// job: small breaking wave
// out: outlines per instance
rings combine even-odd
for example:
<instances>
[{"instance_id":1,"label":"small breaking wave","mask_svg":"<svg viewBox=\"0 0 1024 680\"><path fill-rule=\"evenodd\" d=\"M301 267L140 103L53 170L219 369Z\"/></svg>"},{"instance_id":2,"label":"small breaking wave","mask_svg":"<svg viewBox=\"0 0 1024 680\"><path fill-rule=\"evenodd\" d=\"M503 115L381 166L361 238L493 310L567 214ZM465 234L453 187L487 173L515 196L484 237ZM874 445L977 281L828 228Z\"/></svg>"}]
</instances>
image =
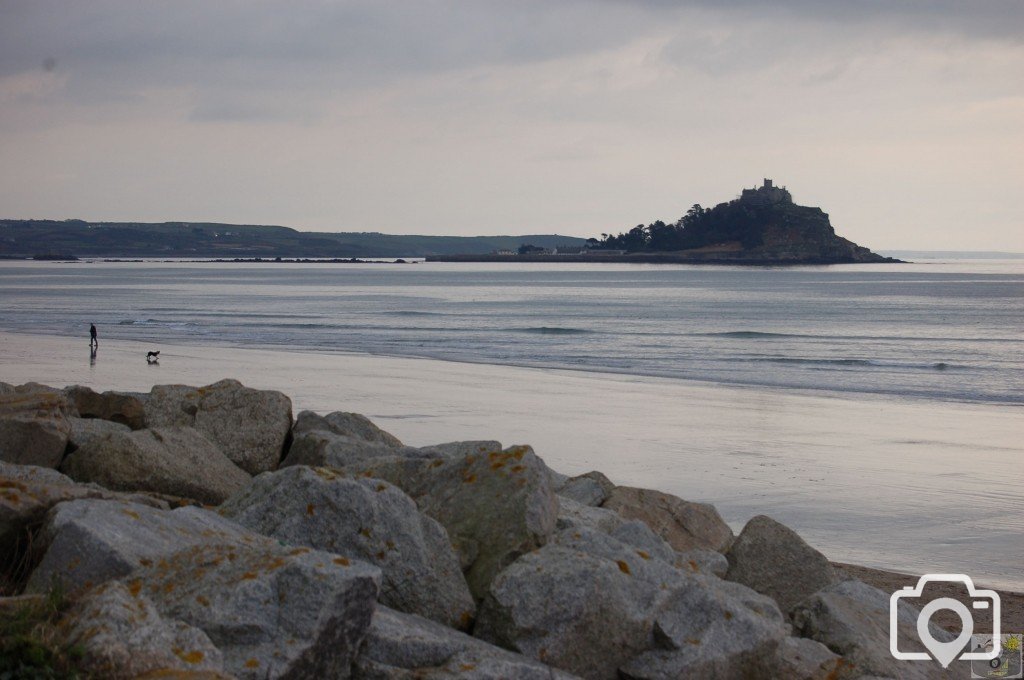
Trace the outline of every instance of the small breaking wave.
<instances>
[{"instance_id":1,"label":"small breaking wave","mask_svg":"<svg viewBox=\"0 0 1024 680\"><path fill-rule=\"evenodd\" d=\"M790 364L816 366L864 367L927 370L936 370L941 371L959 369L969 369L973 367L945 362L910 363L847 358L837 359L818 359L791 357L761 357L746 360L748 361L781 364Z\"/></svg>"},{"instance_id":2,"label":"small breaking wave","mask_svg":"<svg viewBox=\"0 0 1024 680\"><path fill-rule=\"evenodd\" d=\"M691 333L687 335L698 337L713 337L735 339L796 339L858 341L926 342L951 342L949 341L980 343L1000 342L1019 343L1021 339L1006 337L954 337L883 335L867 335L849 334L851 335L787 333L752 331L741 331L711 332Z\"/></svg>"},{"instance_id":3,"label":"small breaking wave","mask_svg":"<svg viewBox=\"0 0 1024 680\"><path fill-rule=\"evenodd\" d=\"M181 327L195 327L199 325L197 323L181 321L162 319L149 318L145 319L138 319L134 320L130 319L118 321L116 325L123 326L158 326Z\"/></svg>"},{"instance_id":4,"label":"small breaking wave","mask_svg":"<svg viewBox=\"0 0 1024 680\"><path fill-rule=\"evenodd\" d=\"M820 337L820 336L753 331L730 331L728 332L719 332L701 333L693 334L704 337L718 337L740 339L760 339L783 338L797 338Z\"/></svg>"},{"instance_id":5,"label":"small breaking wave","mask_svg":"<svg viewBox=\"0 0 1024 680\"><path fill-rule=\"evenodd\" d=\"M567 327L556 327L542 326L540 327L514 328L507 329L514 332L548 335L576 335L591 334L595 332L587 329Z\"/></svg>"}]
</instances>

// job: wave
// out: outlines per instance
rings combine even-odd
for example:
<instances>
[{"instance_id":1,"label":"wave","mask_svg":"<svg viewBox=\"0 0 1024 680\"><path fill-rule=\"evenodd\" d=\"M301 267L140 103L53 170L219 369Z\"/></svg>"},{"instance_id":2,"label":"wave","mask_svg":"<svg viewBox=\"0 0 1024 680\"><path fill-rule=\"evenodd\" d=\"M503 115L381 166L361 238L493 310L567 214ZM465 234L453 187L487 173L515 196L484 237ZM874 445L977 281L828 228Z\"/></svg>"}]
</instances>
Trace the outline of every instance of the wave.
<instances>
[{"instance_id":1,"label":"wave","mask_svg":"<svg viewBox=\"0 0 1024 680\"><path fill-rule=\"evenodd\" d=\"M915 342L1001 342L1018 343L1022 341L1018 338L998 337L979 338L981 337L961 338L955 337L874 335L841 335L785 333L750 331L736 331L696 333L685 334L697 337L715 337L737 339L782 339L786 338L828 340L857 340L880 341Z\"/></svg>"},{"instance_id":2,"label":"wave","mask_svg":"<svg viewBox=\"0 0 1024 680\"><path fill-rule=\"evenodd\" d=\"M506 330L514 332L548 335L574 335L591 334L595 332L587 329L567 327L556 327L543 326L539 327L511 328Z\"/></svg>"},{"instance_id":3,"label":"wave","mask_svg":"<svg viewBox=\"0 0 1024 680\"><path fill-rule=\"evenodd\" d=\"M728 332L720 332L698 333L690 334L703 337L719 337L743 339L774 338L798 338L827 337L825 336L820 336L796 334L749 331L732 331Z\"/></svg>"},{"instance_id":4,"label":"wave","mask_svg":"<svg viewBox=\"0 0 1024 680\"><path fill-rule=\"evenodd\" d=\"M195 327L199 325L195 323L183 321L163 319L148 318L146 319L137 319L135 320L129 319L118 321L116 325L123 326L151 326L186 327Z\"/></svg>"},{"instance_id":5,"label":"wave","mask_svg":"<svg viewBox=\"0 0 1024 680\"><path fill-rule=\"evenodd\" d=\"M815 366L842 366L859 367L939 370L970 369L975 367L944 362L916 363L884 361L865 359L817 359L790 357L763 357L761 358L745 359L745 361L762 362L781 364L793 364Z\"/></svg>"},{"instance_id":6,"label":"wave","mask_svg":"<svg viewBox=\"0 0 1024 680\"><path fill-rule=\"evenodd\" d=\"M383 312L384 315L397 316L447 316L445 313L439 312L419 311L415 310L398 310L392 311Z\"/></svg>"},{"instance_id":7,"label":"wave","mask_svg":"<svg viewBox=\"0 0 1024 680\"><path fill-rule=\"evenodd\" d=\"M118 322L118 325L149 325L164 324L179 323L174 321L151 318L145 319L132 319L122 320Z\"/></svg>"}]
</instances>

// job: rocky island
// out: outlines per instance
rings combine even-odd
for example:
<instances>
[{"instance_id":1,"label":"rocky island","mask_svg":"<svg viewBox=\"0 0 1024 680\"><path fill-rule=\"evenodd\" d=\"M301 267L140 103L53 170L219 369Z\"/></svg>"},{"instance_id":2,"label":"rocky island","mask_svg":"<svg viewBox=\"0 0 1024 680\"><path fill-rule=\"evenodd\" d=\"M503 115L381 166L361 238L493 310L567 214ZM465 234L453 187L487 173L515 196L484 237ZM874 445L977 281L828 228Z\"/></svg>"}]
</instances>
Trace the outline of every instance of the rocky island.
<instances>
[{"instance_id":1,"label":"rocky island","mask_svg":"<svg viewBox=\"0 0 1024 680\"><path fill-rule=\"evenodd\" d=\"M495 441L465 441L410 447L359 414L301 412L293 419L291 400L283 394L225 380L202 387L160 384L147 393L97 392L84 386L0 385L0 677L157 678L563 679L805 679L962 677L932 661L898 662L888 653L888 595L833 564L791 530L766 516L753 517L737 536L712 506L652 490L616 485L598 471L572 477L550 470L529 446L505 447ZM901 604L900 634L916 641L917 609ZM945 641L954 636L932 624L932 636Z\"/></svg>"},{"instance_id":2,"label":"rocky island","mask_svg":"<svg viewBox=\"0 0 1024 680\"><path fill-rule=\"evenodd\" d=\"M706 209L697 204L673 225L659 220L647 226L642 224L617 235L604 234L601 239L590 239L584 248L573 247L549 250L527 244L516 252L497 252L487 256L469 255L427 257L428 261L479 261L688 263L765 265L867 263L899 262L894 259L881 256L836 234L827 214L819 208L796 205L786 187L776 187L771 179L764 179L762 186L743 190L735 200Z\"/></svg>"}]
</instances>

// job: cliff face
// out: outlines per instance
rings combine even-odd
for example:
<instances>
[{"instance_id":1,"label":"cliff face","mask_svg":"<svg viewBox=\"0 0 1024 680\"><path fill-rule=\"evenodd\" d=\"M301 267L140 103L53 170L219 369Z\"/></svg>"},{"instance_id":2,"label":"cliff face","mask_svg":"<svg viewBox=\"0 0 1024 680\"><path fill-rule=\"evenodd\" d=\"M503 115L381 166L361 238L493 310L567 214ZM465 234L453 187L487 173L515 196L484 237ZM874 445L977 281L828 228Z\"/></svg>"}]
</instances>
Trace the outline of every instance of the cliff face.
<instances>
[{"instance_id":1,"label":"cliff face","mask_svg":"<svg viewBox=\"0 0 1024 680\"><path fill-rule=\"evenodd\" d=\"M817 259L841 262L885 262L891 260L836 234L830 223L828 214L817 208L800 206L791 203L774 206L761 232L761 245L746 251L751 256L775 258L782 260Z\"/></svg>"}]
</instances>

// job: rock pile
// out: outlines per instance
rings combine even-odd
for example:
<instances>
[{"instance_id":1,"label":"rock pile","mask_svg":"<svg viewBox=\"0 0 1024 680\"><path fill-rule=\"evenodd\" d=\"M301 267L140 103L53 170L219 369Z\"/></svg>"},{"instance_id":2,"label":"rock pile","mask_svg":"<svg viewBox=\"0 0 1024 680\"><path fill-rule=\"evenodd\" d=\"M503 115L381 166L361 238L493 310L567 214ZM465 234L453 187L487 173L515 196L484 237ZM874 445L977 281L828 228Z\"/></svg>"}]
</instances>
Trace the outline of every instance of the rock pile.
<instances>
[{"instance_id":1,"label":"rock pile","mask_svg":"<svg viewBox=\"0 0 1024 680\"><path fill-rule=\"evenodd\" d=\"M900 662L888 655L888 595L860 582L840 580L826 559L789 529L766 517L755 517L737 537L712 507L651 490L617 486L597 471L570 478L550 470L530 448L489 441L453 442L420 448L408 446L358 414L301 412L293 424L290 399L226 380L204 387L158 386L143 394L0 384L0 563L17 596L61 588L75 599L58 629L81 650L82 669L99 677L127 678L158 674L176 677L413 679L418 678L768 679L941 678L947 673L934 662ZM901 611L900 630L913 639L916 610Z\"/></svg>"}]
</instances>

